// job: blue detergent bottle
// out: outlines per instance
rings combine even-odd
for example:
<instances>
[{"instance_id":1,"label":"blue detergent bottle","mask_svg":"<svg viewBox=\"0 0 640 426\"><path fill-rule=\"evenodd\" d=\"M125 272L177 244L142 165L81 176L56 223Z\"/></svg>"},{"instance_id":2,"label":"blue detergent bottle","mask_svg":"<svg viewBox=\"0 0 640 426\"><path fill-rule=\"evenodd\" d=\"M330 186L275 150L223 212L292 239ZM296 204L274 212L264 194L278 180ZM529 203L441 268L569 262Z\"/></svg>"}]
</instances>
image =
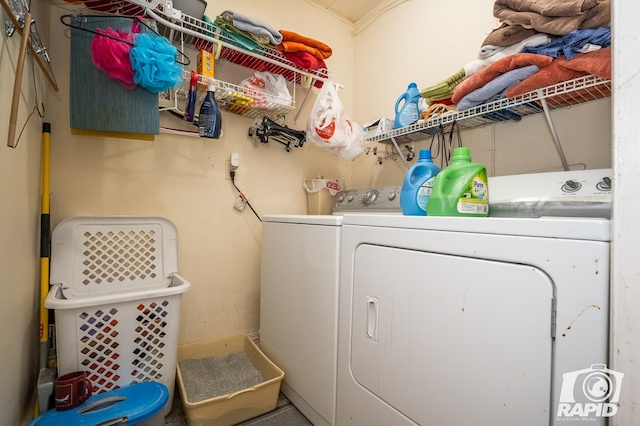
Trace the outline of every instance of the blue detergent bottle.
<instances>
[{"instance_id":1,"label":"blue detergent bottle","mask_svg":"<svg viewBox=\"0 0 640 426\"><path fill-rule=\"evenodd\" d=\"M435 177L442 169L433 163L431 149L426 150L420 150L418 160L408 171L405 177L400 196L400 203L401 209L404 215L419 215L423 216L427 214L427 203L431 194Z\"/></svg>"},{"instance_id":2,"label":"blue detergent bottle","mask_svg":"<svg viewBox=\"0 0 640 426\"><path fill-rule=\"evenodd\" d=\"M396 129L410 125L418 121L420 117L419 103L421 96L416 84L413 82L409 84L406 92L401 95L397 100L395 106L395 122L394 124Z\"/></svg>"}]
</instances>

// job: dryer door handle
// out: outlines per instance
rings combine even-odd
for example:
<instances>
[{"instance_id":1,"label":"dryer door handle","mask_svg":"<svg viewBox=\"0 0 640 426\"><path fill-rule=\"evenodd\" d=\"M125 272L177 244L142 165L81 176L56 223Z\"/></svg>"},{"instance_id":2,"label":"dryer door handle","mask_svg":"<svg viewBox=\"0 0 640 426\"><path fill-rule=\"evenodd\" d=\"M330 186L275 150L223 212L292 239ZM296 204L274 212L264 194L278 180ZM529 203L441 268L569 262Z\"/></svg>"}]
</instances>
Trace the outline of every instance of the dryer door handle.
<instances>
[{"instance_id":1,"label":"dryer door handle","mask_svg":"<svg viewBox=\"0 0 640 426\"><path fill-rule=\"evenodd\" d=\"M367 296L366 298L367 308L366 310L367 314L366 333L366 337L374 341L378 341L378 324L379 304L379 300L373 297Z\"/></svg>"}]
</instances>

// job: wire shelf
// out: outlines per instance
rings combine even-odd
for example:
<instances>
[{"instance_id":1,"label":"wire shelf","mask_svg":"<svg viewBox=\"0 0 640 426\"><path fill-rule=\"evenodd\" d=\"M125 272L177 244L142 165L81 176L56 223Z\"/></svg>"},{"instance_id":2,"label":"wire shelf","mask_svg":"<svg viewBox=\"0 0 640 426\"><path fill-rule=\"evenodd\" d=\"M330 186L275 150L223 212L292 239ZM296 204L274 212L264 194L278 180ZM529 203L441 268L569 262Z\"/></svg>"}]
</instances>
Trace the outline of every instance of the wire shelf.
<instances>
[{"instance_id":1,"label":"wire shelf","mask_svg":"<svg viewBox=\"0 0 640 426\"><path fill-rule=\"evenodd\" d=\"M266 115L273 118L283 116L295 109L295 102L293 98L289 99L249 89L216 79L211 80L215 88L215 96L220 109L250 118L260 118ZM172 99L167 100L171 104L163 109L171 109L183 114L189 90L190 72L184 70L183 75L183 85L174 92ZM196 98L196 106L201 104L206 94L209 80L199 75L198 80L198 90Z\"/></svg>"},{"instance_id":2,"label":"wire shelf","mask_svg":"<svg viewBox=\"0 0 640 426\"><path fill-rule=\"evenodd\" d=\"M458 124L461 130L476 128L504 121L519 121L523 117L543 112L542 101L546 101L550 110L569 107L611 97L611 80L589 75L532 91L517 97L502 99L458 112L451 112L432 117L426 121L422 120L414 124L382 134L367 138L365 133L364 143L392 143L394 138L397 144L409 143L427 138L434 134L442 127L450 126L454 123Z\"/></svg>"},{"instance_id":3,"label":"wire shelf","mask_svg":"<svg viewBox=\"0 0 640 426\"><path fill-rule=\"evenodd\" d=\"M188 15L177 9L173 9L173 2L169 0L48 0L56 5L79 12L89 10L96 13L136 16L147 15L158 23L158 32L173 42L195 50L207 50L213 52L222 59L257 71L266 71L284 76L287 80L305 86L315 83L319 87L325 82L330 81L329 73L326 68L313 69L302 69L298 67L277 50L259 46L251 50L240 44L223 29L216 25Z\"/></svg>"}]
</instances>

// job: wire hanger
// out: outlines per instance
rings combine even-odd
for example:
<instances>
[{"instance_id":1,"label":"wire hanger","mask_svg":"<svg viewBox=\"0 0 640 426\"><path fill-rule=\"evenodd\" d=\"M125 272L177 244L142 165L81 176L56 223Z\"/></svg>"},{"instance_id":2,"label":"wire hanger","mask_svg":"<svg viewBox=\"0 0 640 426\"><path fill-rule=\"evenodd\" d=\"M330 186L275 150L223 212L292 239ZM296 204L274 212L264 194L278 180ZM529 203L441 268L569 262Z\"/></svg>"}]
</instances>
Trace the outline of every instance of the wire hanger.
<instances>
[{"instance_id":1,"label":"wire hanger","mask_svg":"<svg viewBox=\"0 0 640 426\"><path fill-rule=\"evenodd\" d=\"M127 44L133 47L134 44L124 40L104 34L98 32L81 26L82 20L84 18L107 18L103 15L83 15L85 14L77 15L65 14L60 17L60 21L66 26L114 40L123 43ZM141 24L159 37L163 37L141 19L138 17L134 17L123 15L109 15L108 18L118 18L127 20L131 20L134 25L138 25ZM183 61L176 59L176 62L182 65L186 66L190 64L190 60L185 53L176 48L177 52L183 57ZM72 19L80 23L75 25L72 23ZM69 22L64 21L68 18Z\"/></svg>"}]
</instances>

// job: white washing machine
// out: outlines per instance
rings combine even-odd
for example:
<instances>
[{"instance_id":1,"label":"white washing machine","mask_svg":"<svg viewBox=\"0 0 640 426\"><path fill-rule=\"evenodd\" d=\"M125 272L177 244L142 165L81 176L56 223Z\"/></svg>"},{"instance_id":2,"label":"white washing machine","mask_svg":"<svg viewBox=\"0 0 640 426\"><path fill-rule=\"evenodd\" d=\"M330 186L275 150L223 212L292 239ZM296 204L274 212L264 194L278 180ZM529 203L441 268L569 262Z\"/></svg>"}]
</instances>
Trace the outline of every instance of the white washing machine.
<instances>
[{"instance_id":1,"label":"white washing machine","mask_svg":"<svg viewBox=\"0 0 640 426\"><path fill-rule=\"evenodd\" d=\"M342 216L312 216L274 215L263 217L260 311L260 347L269 358L286 373L280 389L315 426L335 424L336 367L337 359L337 309L340 245Z\"/></svg>"},{"instance_id":2,"label":"white washing machine","mask_svg":"<svg viewBox=\"0 0 640 426\"><path fill-rule=\"evenodd\" d=\"M343 222L339 312L337 425L550 425L577 418L557 418L559 398L578 404L605 402L603 390L587 380L588 371L602 369L607 363L608 345L610 226L610 170L600 170L489 179L490 200L495 200L495 214L514 217L467 218L376 215L346 215ZM591 424L604 424L607 418L591 413Z\"/></svg>"},{"instance_id":3,"label":"white washing machine","mask_svg":"<svg viewBox=\"0 0 640 426\"><path fill-rule=\"evenodd\" d=\"M334 215L266 215L263 219L260 309L260 348L286 373L282 385L282 391L305 416L316 426L335 425L336 400L339 272L342 214ZM400 212L399 201L400 187L389 188L385 187L342 191L337 195L334 210L341 213L345 211ZM385 193L385 197L372 199L371 194Z\"/></svg>"}]
</instances>

